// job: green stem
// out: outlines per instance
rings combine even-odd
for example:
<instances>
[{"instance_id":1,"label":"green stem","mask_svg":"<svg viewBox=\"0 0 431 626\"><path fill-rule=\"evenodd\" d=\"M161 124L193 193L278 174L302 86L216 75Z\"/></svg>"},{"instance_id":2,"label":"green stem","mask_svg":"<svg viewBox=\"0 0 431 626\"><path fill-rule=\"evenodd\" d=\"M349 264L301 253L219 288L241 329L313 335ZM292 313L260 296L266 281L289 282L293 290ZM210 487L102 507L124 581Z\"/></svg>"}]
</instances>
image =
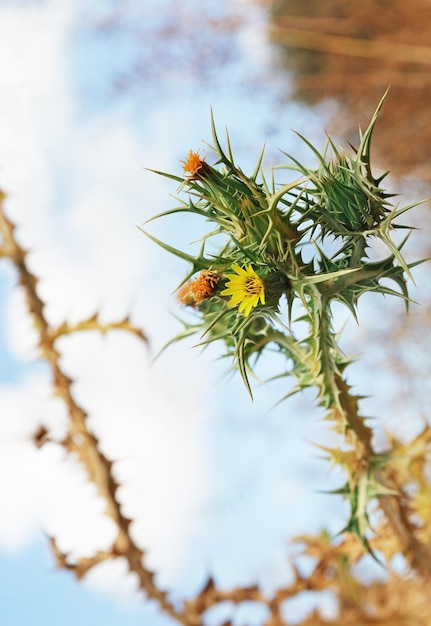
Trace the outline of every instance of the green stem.
<instances>
[{"instance_id":1,"label":"green stem","mask_svg":"<svg viewBox=\"0 0 431 626\"><path fill-rule=\"evenodd\" d=\"M372 444L372 431L365 423L364 417L359 414L358 398L351 394L349 386L340 373L337 363L333 356L337 354L337 344L331 328L329 305L323 297L320 315L319 333L321 360L321 366L324 388L319 391L325 394L325 399L328 403L327 407L336 421L342 420L354 435L356 440L353 444L360 445L358 458L362 457L365 467L369 468L378 456ZM399 491L400 495L394 496L387 495L378 497L379 505L384 512L390 525L400 541L405 554L411 558L412 566L421 574L427 578L431 577L431 556L429 548L415 537L415 529L409 518L409 506L404 502L405 496L400 488L391 479L388 466L375 471L375 477L383 488Z\"/></svg>"}]
</instances>

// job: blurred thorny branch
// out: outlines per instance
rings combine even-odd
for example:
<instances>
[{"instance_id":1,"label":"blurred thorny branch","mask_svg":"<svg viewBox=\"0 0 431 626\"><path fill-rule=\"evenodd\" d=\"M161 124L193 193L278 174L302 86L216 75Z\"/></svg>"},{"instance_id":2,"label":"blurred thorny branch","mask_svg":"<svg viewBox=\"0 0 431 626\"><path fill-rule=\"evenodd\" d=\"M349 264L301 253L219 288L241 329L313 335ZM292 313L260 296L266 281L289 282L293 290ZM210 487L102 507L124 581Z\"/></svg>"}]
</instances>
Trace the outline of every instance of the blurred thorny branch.
<instances>
[{"instance_id":1,"label":"blurred thorny branch","mask_svg":"<svg viewBox=\"0 0 431 626\"><path fill-rule=\"evenodd\" d=\"M301 624L357 625L362 624L430 624L431 608L427 595L431 576L431 488L429 473L431 430L428 426L409 443L401 442L389 433L389 449L377 452L373 443L373 431L358 407L360 399L353 394L344 373L351 360L341 352L333 325L331 304L341 301L356 319L358 299L368 291L409 300L407 284L415 264L404 260L403 246L409 229L397 221L410 207L393 206L381 184L385 176L374 177L371 167L371 139L382 101L355 150L339 150L329 138L322 155L305 138L317 161L316 169L307 168L292 157L281 171L300 175L296 180L279 183L267 180L261 170L262 154L252 175L246 175L235 163L228 135L224 150L213 125L215 164L211 166L200 152L188 152L182 176L167 174L188 197L163 215L190 212L214 224L209 234L203 236L200 252L194 256L148 236L191 266L178 292L179 300L192 311L192 322L186 321L178 339L198 333L201 345L215 341L224 344L226 354L232 358L250 392L255 361L263 356L269 346L285 357L286 369L279 375L295 382L285 396L314 386L326 419L337 434L337 446L321 448L332 463L343 469L346 481L336 492L349 502L349 517L338 537L306 536L297 538L297 553L291 560L293 574L289 583L268 594L256 586L222 589L210 577L196 596L174 602L145 564L145 547L137 544L130 532L133 521L123 514L112 463L101 451L97 434L89 428L86 410L75 399L72 380L63 372L57 338L77 332L123 330L147 344L147 336L128 319L102 325L97 314L72 326L65 322L54 328L47 321L44 304L37 292L38 279L29 269L26 252L17 241L14 224L5 214L6 196L0 195L0 256L13 263L37 332L40 357L51 366L53 392L64 401L69 417L68 434L60 441L53 441L43 426L34 436L35 446L59 445L81 462L106 505L105 513L114 521L118 533L110 549L77 560L61 552L54 536L48 538L57 565L81 579L96 565L111 559L124 558L147 598L157 601L163 613L184 626L203 626L208 610L221 603L232 603L232 616L224 625L235 623L235 606L250 601L266 607L265 626L278 626L291 623L289 601L306 591L318 595L330 589L337 605L333 617L323 617L317 608ZM354 575L357 564L371 555L383 565L386 578L364 584ZM205 249L209 238L222 240L218 255L208 255ZM373 243L377 240L388 249L384 259L373 259ZM393 557L403 555L405 568L397 573L392 566ZM303 559L314 564L304 575ZM298 333L297 322L309 329Z\"/></svg>"}]
</instances>

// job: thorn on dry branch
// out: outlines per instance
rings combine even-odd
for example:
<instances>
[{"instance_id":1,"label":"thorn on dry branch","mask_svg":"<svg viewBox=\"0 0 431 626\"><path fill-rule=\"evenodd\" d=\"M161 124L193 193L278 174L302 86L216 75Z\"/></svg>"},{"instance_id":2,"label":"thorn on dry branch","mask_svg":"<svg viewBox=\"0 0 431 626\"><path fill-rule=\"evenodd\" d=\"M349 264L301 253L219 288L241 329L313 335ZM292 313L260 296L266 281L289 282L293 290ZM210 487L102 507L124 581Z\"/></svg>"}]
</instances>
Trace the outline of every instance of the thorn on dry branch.
<instances>
[{"instance_id":1,"label":"thorn on dry branch","mask_svg":"<svg viewBox=\"0 0 431 626\"><path fill-rule=\"evenodd\" d=\"M82 331L97 331L105 334L110 331L115 330L120 330L131 333L147 344L149 344L149 339L142 329L131 323L129 315L125 317L121 320L116 322L110 322L102 323L99 319L99 312L97 312L87 319L75 324L69 324L68 322L64 322L50 331L50 338L53 343L59 337Z\"/></svg>"},{"instance_id":2,"label":"thorn on dry branch","mask_svg":"<svg viewBox=\"0 0 431 626\"><path fill-rule=\"evenodd\" d=\"M54 537L46 537L50 546L56 562L57 567L61 569L65 569L72 572L76 576L77 580L82 580L91 568L107 560L111 560L113 556L111 551L100 551L91 557L83 558L79 559L75 562L71 562L70 557L65 553L61 552Z\"/></svg>"}]
</instances>

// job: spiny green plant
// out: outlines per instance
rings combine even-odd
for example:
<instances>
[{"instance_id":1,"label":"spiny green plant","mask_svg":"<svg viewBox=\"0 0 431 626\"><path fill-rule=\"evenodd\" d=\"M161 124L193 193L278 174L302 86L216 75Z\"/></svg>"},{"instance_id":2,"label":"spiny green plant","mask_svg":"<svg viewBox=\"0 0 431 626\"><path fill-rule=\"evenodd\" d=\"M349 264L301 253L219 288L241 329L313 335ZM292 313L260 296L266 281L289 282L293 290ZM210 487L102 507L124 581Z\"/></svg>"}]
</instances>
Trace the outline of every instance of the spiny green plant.
<instances>
[{"instance_id":1,"label":"spiny green plant","mask_svg":"<svg viewBox=\"0 0 431 626\"><path fill-rule=\"evenodd\" d=\"M146 233L157 244L190 264L190 269L178 291L179 300L198 312L195 322L184 322L184 329L173 341L195 334L200 335L199 346L217 341L224 344L225 355L232 357L251 395L250 377L257 361L267 349L278 351L285 359L286 366L279 376L294 377L295 383L286 396L313 386L328 420L343 439L344 448L325 449L328 457L343 467L347 475L346 484L337 491L349 501L351 511L345 530L353 532L370 552L367 534L369 528L368 509L370 501L397 493L384 472L392 454L376 454L371 443L371 432L359 410L359 398L353 395L345 379L345 369L352 360L340 350L338 334L333 327L333 303L343 303L356 320L359 299L369 291L398 297L409 303L407 280L415 263L407 263L402 249L411 229L395 221L416 204L400 207L389 202L392 196L381 186L386 174L375 178L371 166L371 142L376 122L386 94L378 106L367 129L359 134L359 147L346 150L337 147L329 136L322 154L306 139L300 136L316 157L317 165L313 170L287 154L288 163L277 170L293 172L300 177L290 182L278 184L274 170L269 181L262 170L262 150L253 173L247 174L235 163L229 137L226 133L226 148L222 147L212 119L214 164L210 165L199 152L190 151L184 163L184 177L156 172L178 182L187 195L176 207L151 219L183 212L200 216L213 226L203 237L200 251L195 256L173 247ZM372 256L376 241L380 241L388 253L381 259ZM215 254L206 253L208 240L217 243L219 252ZM394 234L404 229L407 235L400 238ZM307 332L297 331L305 325Z\"/></svg>"}]
</instances>

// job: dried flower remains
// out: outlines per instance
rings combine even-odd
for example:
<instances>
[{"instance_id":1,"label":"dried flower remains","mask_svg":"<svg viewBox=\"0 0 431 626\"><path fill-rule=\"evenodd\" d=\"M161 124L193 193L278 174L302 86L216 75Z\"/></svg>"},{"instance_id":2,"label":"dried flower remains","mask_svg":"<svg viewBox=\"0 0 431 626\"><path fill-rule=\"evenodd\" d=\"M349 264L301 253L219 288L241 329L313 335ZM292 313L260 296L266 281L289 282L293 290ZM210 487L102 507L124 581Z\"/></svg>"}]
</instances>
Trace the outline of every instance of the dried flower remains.
<instances>
[{"instance_id":1,"label":"dried flower remains","mask_svg":"<svg viewBox=\"0 0 431 626\"><path fill-rule=\"evenodd\" d=\"M180 302L185 305L194 306L215 295L217 292L220 279L220 275L216 272L209 270L202 270L196 279L188 282L179 289L177 296Z\"/></svg>"}]
</instances>

